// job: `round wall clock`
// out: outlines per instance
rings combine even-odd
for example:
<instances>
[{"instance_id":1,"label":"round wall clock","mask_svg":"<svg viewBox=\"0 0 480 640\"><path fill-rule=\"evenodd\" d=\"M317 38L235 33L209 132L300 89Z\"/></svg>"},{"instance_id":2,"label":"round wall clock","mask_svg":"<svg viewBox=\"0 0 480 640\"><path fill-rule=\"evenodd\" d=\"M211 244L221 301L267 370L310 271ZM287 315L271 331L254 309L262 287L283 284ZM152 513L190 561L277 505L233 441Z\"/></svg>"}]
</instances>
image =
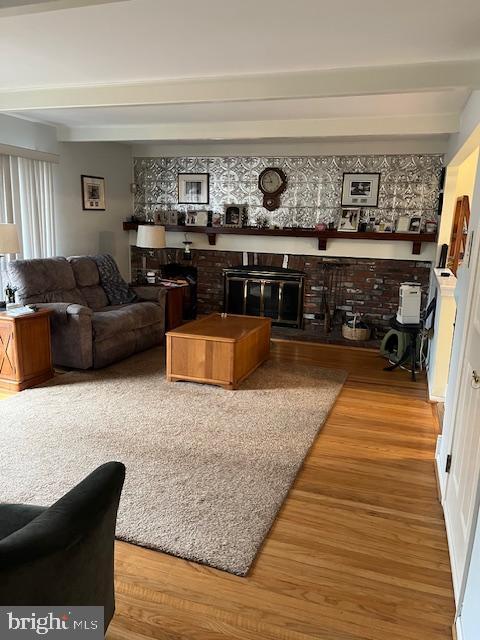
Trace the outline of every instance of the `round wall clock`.
<instances>
[{"instance_id":1,"label":"round wall clock","mask_svg":"<svg viewBox=\"0 0 480 640\"><path fill-rule=\"evenodd\" d=\"M263 206L270 211L277 209L280 205L280 195L286 190L287 180L285 173L281 169L274 167L269 167L262 171L259 176L259 187L264 195L263 200Z\"/></svg>"}]
</instances>

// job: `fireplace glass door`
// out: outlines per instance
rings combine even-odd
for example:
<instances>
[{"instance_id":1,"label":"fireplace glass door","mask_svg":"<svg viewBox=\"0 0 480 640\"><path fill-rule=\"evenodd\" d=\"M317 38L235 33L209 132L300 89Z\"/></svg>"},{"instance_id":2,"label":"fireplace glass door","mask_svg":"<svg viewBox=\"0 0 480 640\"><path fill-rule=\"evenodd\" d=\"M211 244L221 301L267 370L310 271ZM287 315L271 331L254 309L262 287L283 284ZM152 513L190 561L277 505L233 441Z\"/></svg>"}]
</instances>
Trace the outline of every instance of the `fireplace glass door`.
<instances>
[{"instance_id":1,"label":"fireplace glass door","mask_svg":"<svg viewBox=\"0 0 480 640\"><path fill-rule=\"evenodd\" d=\"M288 274L284 272L268 274L264 274L260 277L254 273L246 273L242 276L239 269L225 270L225 292L224 309L228 313L267 317L272 319L273 324L302 327L303 287L303 274Z\"/></svg>"}]
</instances>

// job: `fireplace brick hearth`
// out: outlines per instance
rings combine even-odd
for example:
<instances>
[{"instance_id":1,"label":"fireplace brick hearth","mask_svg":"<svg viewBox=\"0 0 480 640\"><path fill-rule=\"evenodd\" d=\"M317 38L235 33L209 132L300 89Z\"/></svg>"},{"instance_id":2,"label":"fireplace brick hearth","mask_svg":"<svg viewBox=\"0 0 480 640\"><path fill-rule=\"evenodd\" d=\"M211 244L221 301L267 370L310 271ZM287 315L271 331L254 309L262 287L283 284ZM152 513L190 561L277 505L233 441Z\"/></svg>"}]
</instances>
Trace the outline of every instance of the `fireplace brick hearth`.
<instances>
[{"instance_id":1,"label":"fireplace brick hearth","mask_svg":"<svg viewBox=\"0 0 480 640\"><path fill-rule=\"evenodd\" d=\"M288 255L288 268L306 272L303 315L305 335L329 340L325 334L322 309L322 299L328 285L326 264L338 270L336 304L338 310L336 316L338 324L342 315L350 317L357 313L371 326L377 339L383 336L389 326L389 319L395 314L398 304L398 288L402 281L418 281L426 295L428 288L431 263L412 260L400 260ZM243 253L234 251L192 250L192 259L184 262L182 249L165 249L153 251L131 247L131 266L133 279L142 271L145 256L147 270L159 270L161 265L175 262L193 266L198 269L197 298L199 315L223 310L223 268L242 266ZM248 264L253 265L283 267L284 254L260 253L248 253Z\"/></svg>"}]
</instances>

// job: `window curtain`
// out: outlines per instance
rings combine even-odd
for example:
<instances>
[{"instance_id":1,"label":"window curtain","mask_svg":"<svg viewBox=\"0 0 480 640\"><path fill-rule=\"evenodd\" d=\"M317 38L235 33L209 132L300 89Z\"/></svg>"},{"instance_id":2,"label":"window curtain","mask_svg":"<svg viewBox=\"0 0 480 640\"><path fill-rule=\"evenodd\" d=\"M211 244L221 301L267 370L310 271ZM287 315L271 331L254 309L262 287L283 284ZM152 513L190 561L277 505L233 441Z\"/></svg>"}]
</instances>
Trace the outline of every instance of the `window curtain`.
<instances>
[{"instance_id":1,"label":"window curtain","mask_svg":"<svg viewBox=\"0 0 480 640\"><path fill-rule=\"evenodd\" d=\"M0 155L0 222L14 223L17 225L22 252L15 257L28 259L35 258L55 256L54 202L53 193L53 164L45 161L35 160L14 156ZM0 284L2 293L6 283L6 263L16 256L8 256L0 259ZM0 299L4 299L1 292Z\"/></svg>"}]
</instances>

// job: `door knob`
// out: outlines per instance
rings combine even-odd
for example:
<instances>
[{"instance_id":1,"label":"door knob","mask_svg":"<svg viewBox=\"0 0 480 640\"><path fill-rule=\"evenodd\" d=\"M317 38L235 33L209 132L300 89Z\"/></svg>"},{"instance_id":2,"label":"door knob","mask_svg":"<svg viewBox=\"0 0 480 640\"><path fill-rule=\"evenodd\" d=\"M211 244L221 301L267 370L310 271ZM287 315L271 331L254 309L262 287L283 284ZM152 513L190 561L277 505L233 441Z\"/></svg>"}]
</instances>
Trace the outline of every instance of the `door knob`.
<instances>
[{"instance_id":1,"label":"door knob","mask_svg":"<svg viewBox=\"0 0 480 640\"><path fill-rule=\"evenodd\" d=\"M476 389L479 388L480 388L480 377L479 373L475 370L473 370L472 373L472 377L471 381L472 387Z\"/></svg>"}]
</instances>

